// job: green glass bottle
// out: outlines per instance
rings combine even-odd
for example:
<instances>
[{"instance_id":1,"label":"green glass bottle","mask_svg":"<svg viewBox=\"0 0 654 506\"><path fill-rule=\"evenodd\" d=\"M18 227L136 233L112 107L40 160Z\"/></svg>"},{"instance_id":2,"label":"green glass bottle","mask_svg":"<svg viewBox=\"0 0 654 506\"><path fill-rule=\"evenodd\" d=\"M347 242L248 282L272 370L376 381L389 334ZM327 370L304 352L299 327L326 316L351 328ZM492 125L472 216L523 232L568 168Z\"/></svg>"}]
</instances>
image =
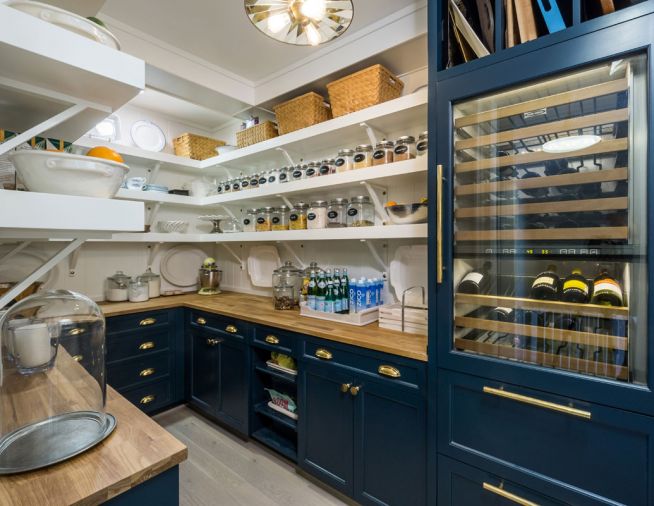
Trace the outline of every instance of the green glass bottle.
<instances>
[{"instance_id":1,"label":"green glass bottle","mask_svg":"<svg viewBox=\"0 0 654 506\"><path fill-rule=\"evenodd\" d=\"M341 314L349 314L350 310L350 292L349 279L347 269L343 269L343 272L340 285L341 285L342 307Z\"/></svg>"},{"instance_id":2,"label":"green glass bottle","mask_svg":"<svg viewBox=\"0 0 654 506\"><path fill-rule=\"evenodd\" d=\"M316 311L325 312L326 289L327 285L325 274L322 270L319 275L317 286L316 295Z\"/></svg>"},{"instance_id":3,"label":"green glass bottle","mask_svg":"<svg viewBox=\"0 0 654 506\"><path fill-rule=\"evenodd\" d=\"M335 298L333 282L332 280L327 280L327 287L325 301L325 307L324 311L327 313L335 313Z\"/></svg>"},{"instance_id":4,"label":"green glass bottle","mask_svg":"<svg viewBox=\"0 0 654 506\"><path fill-rule=\"evenodd\" d=\"M311 272L310 279L307 290L307 304L308 308L312 310L316 310L317 281L316 279L315 272Z\"/></svg>"}]
</instances>

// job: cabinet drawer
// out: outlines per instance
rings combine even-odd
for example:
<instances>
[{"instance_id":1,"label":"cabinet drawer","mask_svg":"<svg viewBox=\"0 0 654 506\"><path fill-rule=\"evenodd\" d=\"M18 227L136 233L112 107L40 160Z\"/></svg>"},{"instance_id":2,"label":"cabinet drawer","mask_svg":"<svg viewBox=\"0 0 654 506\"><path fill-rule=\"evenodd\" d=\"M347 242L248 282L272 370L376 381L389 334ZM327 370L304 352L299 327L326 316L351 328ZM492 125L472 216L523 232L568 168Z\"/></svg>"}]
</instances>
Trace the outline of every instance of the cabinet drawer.
<instances>
[{"instance_id":1,"label":"cabinet drawer","mask_svg":"<svg viewBox=\"0 0 654 506\"><path fill-rule=\"evenodd\" d=\"M253 340L254 344L271 350L272 351L278 351L288 354L292 354L297 348L297 344L300 339L298 335L274 328L256 325L253 332L254 336Z\"/></svg>"},{"instance_id":2,"label":"cabinet drawer","mask_svg":"<svg viewBox=\"0 0 654 506\"><path fill-rule=\"evenodd\" d=\"M521 469L570 486L580 493L595 494L608 500L635 506L649 504L654 450L654 424L652 419L646 416L532 390L462 374L442 371L439 376L439 447L441 452L483 468L486 462L495 462Z\"/></svg>"},{"instance_id":3,"label":"cabinet drawer","mask_svg":"<svg viewBox=\"0 0 654 506\"><path fill-rule=\"evenodd\" d=\"M311 361L330 363L353 368L381 379L404 384L417 385L424 383L424 376L425 364L378 352L335 343L329 341L307 338L305 342L304 358Z\"/></svg>"},{"instance_id":4,"label":"cabinet drawer","mask_svg":"<svg viewBox=\"0 0 654 506\"><path fill-rule=\"evenodd\" d=\"M169 352L164 351L156 353L153 353L147 356L130 359L119 362L113 363L107 366L107 381L113 388L120 389L137 385L141 383L161 378L169 374L171 357Z\"/></svg>"},{"instance_id":5,"label":"cabinet drawer","mask_svg":"<svg viewBox=\"0 0 654 506\"><path fill-rule=\"evenodd\" d=\"M248 324L240 320L219 315L196 311L190 311L190 324L196 328L201 328L210 331L217 331L223 334L237 338L244 339L248 336L250 328Z\"/></svg>"},{"instance_id":6,"label":"cabinet drawer","mask_svg":"<svg viewBox=\"0 0 654 506\"><path fill-rule=\"evenodd\" d=\"M139 357L165 350L171 347L171 335L169 329L164 328L147 332L129 333L107 336L107 360L109 363L128 358Z\"/></svg>"},{"instance_id":7,"label":"cabinet drawer","mask_svg":"<svg viewBox=\"0 0 654 506\"><path fill-rule=\"evenodd\" d=\"M147 413L160 409L169 405L172 401L172 385L170 380L165 379L147 385L122 391L121 394L122 395L142 410Z\"/></svg>"},{"instance_id":8,"label":"cabinet drawer","mask_svg":"<svg viewBox=\"0 0 654 506\"><path fill-rule=\"evenodd\" d=\"M169 311L166 310L162 311L158 311L144 312L130 315L111 317L106 320L106 328L108 334L125 331L147 329L157 326L168 324L170 320Z\"/></svg>"}]
</instances>

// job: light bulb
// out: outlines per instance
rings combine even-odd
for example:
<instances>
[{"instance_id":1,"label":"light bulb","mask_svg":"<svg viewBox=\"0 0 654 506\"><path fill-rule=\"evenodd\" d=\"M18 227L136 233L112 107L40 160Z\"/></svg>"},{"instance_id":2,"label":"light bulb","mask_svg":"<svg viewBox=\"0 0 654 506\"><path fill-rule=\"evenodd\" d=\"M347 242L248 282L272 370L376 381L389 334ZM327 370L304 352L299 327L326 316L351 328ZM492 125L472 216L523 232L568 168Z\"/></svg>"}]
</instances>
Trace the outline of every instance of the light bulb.
<instances>
[{"instance_id":1,"label":"light bulb","mask_svg":"<svg viewBox=\"0 0 654 506\"><path fill-rule=\"evenodd\" d=\"M601 137L594 135L575 135L571 136L557 138L547 142L542 147L542 151L549 153L563 153L575 151L587 148L601 142Z\"/></svg>"},{"instance_id":2,"label":"light bulb","mask_svg":"<svg viewBox=\"0 0 654 506\"><path fill-rule=\"evenodd\" d=\"M300 8L301 14L316 21L322 20L325 15L326 11L326 4L325 0L304 0Z\"/></svg>"},{"instance_id":3,"label":"light bulb","mask_svg":"<svg viewBox=\"0 0 654 506\"><path fill-rule=\"evenodd\" d=\"M309 43L313 46L319 45L322 39L320 33L314 25L310 23L306 26L305 30Z\"/></svg>"},{"instance_id":4,"label":"light bulb","mask_svg":"<svg viewBox=\"0 0 654 506\"><path fill-rule=\"evenodd\" d=\"M268 17L268 29L273 33L278 33L282 31L290 22L290 15L286 12L282 12Z\"/></svg>"}]
</instances>

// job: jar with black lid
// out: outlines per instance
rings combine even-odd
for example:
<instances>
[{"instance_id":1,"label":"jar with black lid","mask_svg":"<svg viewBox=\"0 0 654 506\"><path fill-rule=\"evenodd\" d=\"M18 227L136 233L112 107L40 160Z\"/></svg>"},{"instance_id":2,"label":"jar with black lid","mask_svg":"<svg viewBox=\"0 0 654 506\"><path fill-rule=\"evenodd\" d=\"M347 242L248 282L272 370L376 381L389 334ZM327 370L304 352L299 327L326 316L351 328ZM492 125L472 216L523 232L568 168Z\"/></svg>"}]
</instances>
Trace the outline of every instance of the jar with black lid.
<instances>
[{"instance_id":1,"label":"jar with black lid","mask_svg":"<svg viewBox=\"0 0 654 506\"><path fill-rule=\"evenodd\" d=\"M372 155L373 149L372 145L368 144L358 145L353 159L353 168L356 169L370 167L372 164Z\"/></svg>"},{"instance_id":2,"label":"jar with black lid","mask_svg":"<svg viewBox=\"0 0 654 506\"><path fill-rule=\"evenodd\" d=\"M289 176L291 169L288 167L284 167L280 169L278 178L280 183L285 183L289 181L290 180Z\"/></svg>"},{"instance_id":3,"label":"jar with black lid","mask_svg":"<svg viewBox=\"0 0 654 506\"><path fill-rule=\"evenodd\" d=\"M245 175L241 177L240 183L241 189L243 189L244 190L249 188L250 184L250 179L248 175Z\"/></svg>"},{"instance_id":4,"label":"jar with black lid","mask_svg":"<svg viewBox=\"0 0 654 506\"><path fill-rule=\"evenodd\" d=\"M353 162L354 154L354 150L348 149L340 149L337 157L335 160L334 165L337 172L342 172L352 170L354 165L354 160Z\"/></svg>"},{"instance_id":5,"label":"jar with black lid","mask_svg":"<svg viewBox=\"0 0 654 506\"><path fill-rule=\"evenodd\" d=\"M392 141L388 141L384 140L384 141L377 143L373 152L372 159L372 165L375 166L383 164L392 163L394 160L394 150L393 152L394 145Z\"/></svg>"},{"instance_id":6,"label":"jar with black lid","mask_svg":"<svg viewBox=\"0 0 654 506\"><path fill-rule=\"evenodd\" d=\"M326 159L321 162L319 169L319 175L322 176L328 175L334 173L335 173L335 160L333 159Z\"/></svg>"},{"instance_id":7,"label":"jar with black lid","mask_svg":"<svg viewBox=\"0 0 654 506\"><path fill-rule=\"evenodd\" d=\"M427 154L428 148L428 131L424 131L419 135L416 147L417 156L422 156Z\"/></svg>"},{"instance_id":8,"label":"jar with black lid","mask_svg":"<svg viewBox=\"0 0 654 506\"><path fill-rule=\"evenodd\" d=\"M412 136L403 136L396 140L394 151L394 161L402 161L411 159L415 158L416 154L416 147L415 138Z\"/></svg>"},{"instance_id":9,"label":"jar with black lid","mask_svg":"<svg viewBox=\"0 0 654 506\"><path fill-rule=\"evenodd\" d=\"M250 180L249 187L251 188L255 188L259 186L259 175L255 173L256 174L254 174L250 176Z\"/></svg>"},{"instance_id":10,"label":"jar with black lid","mask_svg":"<svg viewBox=\"0 0 654 506\"><path fill-rule=\"evenodd\" d=\"M318 162L309 162L306 169L305 173L305 177L308 178L314 177L318 175L318 172L319 166Z\"/></svg>"},{"instance_id":11,"label":"jar with black lid","mask_svg":"<svg viewBox=\"0 0 654 506\"><path fill-rule=\"evenodd\" d=\"M303 202L297 202L290 211L289 216L289 230L303 230L307 229L307 216L309 205Z\"/></svg>"},{"instance_id":12,"label":"jar with black lid","mask_svg":"<svg viewBox=\"0 0 654 506\"><path fill-rule=\"evenodd\" d=\"M232 190L233 192L240 191L241 189L241 183L240 179L236 179L232 180Z\"/></svg>"},{"instance_id":13,"label":"jar with black lid","mask_svg":"<svg viewBox=\"0 0 654 506\"><path fill-rule=\"evenodd\" d=\"M348 200L344 198L337 198L330 201L327 212L327 228L342 228L347 226L347 214Z\"/></svg>"},{"instance_id":14,"label":"jar with black lid","mask_svg":"<svg viewBox=\"0 0 654 506\"><path fill-rule=\"evenodd\" d=\"M267 184L268 180L267 173L264 171L259 174L259 181L258 179L259 186L262 186Z\"/></svg>"}]
</instances>

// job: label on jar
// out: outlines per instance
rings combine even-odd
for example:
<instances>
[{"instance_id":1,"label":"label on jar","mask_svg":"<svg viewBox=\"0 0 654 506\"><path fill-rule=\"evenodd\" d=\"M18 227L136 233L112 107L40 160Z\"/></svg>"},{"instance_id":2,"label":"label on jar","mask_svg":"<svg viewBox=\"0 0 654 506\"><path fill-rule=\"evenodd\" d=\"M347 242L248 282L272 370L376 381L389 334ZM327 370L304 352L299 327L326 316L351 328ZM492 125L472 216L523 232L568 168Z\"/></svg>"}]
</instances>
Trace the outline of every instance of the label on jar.
<instances>
[{"instance_id":1,"label":"label on jar","mask_svg":"<svg viewBox=\"0 0 654 506\"><path fill-rule=\"evenodd\" d=\"M336 219L338 216L338 212L333 210L331 211L329 211L327 215L329 219Z\"/></svg>"},{"instance_id":2,"label":"label on jar","mask_svg":"<svg viewBox=\"0 0 654 506\"><path fill-rule=\"evenodd\" d=\"M257 218L257 223L261 225L265 223L266 222L265 218L261 217Z\"/></svg>"},{"instance_id":3,"label":"label on jar","mask_svg":"<svg viewBox=\"0 0 654 506\"><path fill-rule=\"evenodd\" d=\"M289 217L290 221L297 221L299 219L299 215L295 213L291 213Z\"/></svg>"},{"instance_id":4,"label":"label on jar","mask_svg":"<svg viewBox=\"0 0 654 506\"><path fill-rule=\"evenodd\" d=\"M302 171L300 170L296 170L292 173L292 177L295 179L300 179L302 176Z\"/></svg>"},{"instance_id":5,"label":"label on jar","mask_svg":"<svg viewBox=\"0 0 654 506\"><path fill-rule=\"evenodd\" d=\"M265 177L260 177L259 180L259 184L262 185L266 183L267 182L267 178Z\"/></svg>"},{"instance_id":6,"label":"label on jar","mask_svg":"<svg viewBox=\"0 0 654 506\"><path fill-rule=\"evenodd\" d=\"M250 180L250 185L253 186L258 186L259 182L259 180L254 178Z\"/></svg>"},{"instance_id":7,"label":"label on jar","mask_svg":"<svg viewBox=\"0 0 654 506\"><path fill-rule=\"evenodd\" d=\"M245 218L243 221L244 225L246 226L251 224L251 220L249 218Z\"/></svg>"},{"instance_id":8,"label":"label on jar","mask_svg":"<svg viewBox=\"0 0 654 506\"><path fill-rule=\"evenodd\" d=\"M358 214L358 210L355 208L349 208L347 212L348 216L350 216L352 217L357 215Z\"/></svg>"},{"instance_id":9,"label":"label on jar","mask_svg":"<svg viewBox=\"0 0 654 506\"><path fill-rule=\"evenodd\" d=\"M314 176L316 171L315 170L314 168L309 168L308 170L307 168L306 175L308 177L312 177Z\"/></svg>"},{"instance_id":10,"label":"label on jar","mask_svg":"<svg viewBox=\"0 0 654 506\"><path fill-rule=\"evenodd\" d=\"M223 186L217 186L217 193L222 193L223 191Z\"/></svg>"},{"instance_id":11,"label":"label on jar","mask_svg":"<svg viewBox=\"0 0 654 506\"><path fill-rule=\"evenodd\" d=\"M359 163L365 160L366 156L364 153L358 153L360 154L356 154L353 159L355 163Z\"/></svg>"},{"instance_id":12,"label":"label on jar","mask_svg":"<svg viewBox=\"0 0 654 506\"><path fill-rule=\"evenodd\" d=\"M307 219L310 221L312 221L316 219L316 214L312 212L311 212L307 214Z\"/></svg>"},{"instance_id":13,"label":"label on jar","mask_svg":"<svg viewBox=\"0 0 654 506\"><path fill-rule=\"evenodd\" d=\"M275 224L279 224L281 220L280 219L279 217L273 217L272 219L272 223Z\"/></svg>"},{"instance_id":14,"label":"label on jar","mask_svg":"<svg viewBox=\"0 0 654 506\"><path fill-rule=\"evenodd\" d=\"M422 152L427 150L428 146L428 141L421 141L417 143L416 148L418 152Z\"/></svg>"},{"instance_id":15,"label":"label on jar","mask_svg":"<svg viewBox=\"0 0 654 506\"><path fill-rule=\"evenodd\" d=\"M279 178L280 182L281 180L282 182L287 180L287 173L280 173Z\"/></svg>"},{"instance_id":16,"label":"label on jar","mask_svg":"<svg viewBox=\"0 0 654 506\"><path fill-rule=\"evenodd\" d=\"M335 161L335 165L338 167L340 167L344 165L345 163L345 158L337 158Z\"/></svg>"},{"instance_id":17,"label":"label on jar","mask_svg":"<svg viewBox=\"0 0 654 506\"><path fill-rule=\"evenodd\" d=\"M382 149L383 150L378 150L373 153L373 158L377 160L382 159L383 159L385 155L385 151Z\"/></svg>"},{"instance_id":18,"label":"label on jar","mask_svg":"<svg viewBox=\"0 0 654 506\"><path fill-rule=\"evenodd\" d=\"M238 191L240 188L240 184L237 183L232 186L234 187L232 187L234 191Z\"/></svg>"},{"instance_id":19,"label":"label on jar","mask_svg":"<svg viewBox=\"0 0 654 506\"><path fill-rule=\"evenodd\" d=\"M328 165L324 165L320 167L319 171L320 175L325 175L329 174L331 170L329 166Z\"/></svg>"},{"instance_id":20,"label":"label on jar","mask_svg":"<svg viewBox=\"0 0 654 506\"><path fill-rule=\"evenodd\" d=\"M229 184L225 184L224 189L224 191L229 191L231 187Z\"/></svg>"},{"instance_id":21,"label":"label on jar","mask_svg":"<svg viewBox=\"0 0 654 506\"><path fill-rule=\"evenodd\" d=\"M268 183L274 183L276 180L276 176L273 175L268 177Z\"/></svg>"},{"instance_id":22,"label":"label on jar","mask_svg":"<svg viewBox=\"0 0 654 506\"><path fill-rule=\"evenodd\" d=\"M395 147L394 152L396 154L400 155L406 153L408 150L408 146L406 145L399 145Z\"/></svg>"},{"instance_id":23,"label":"label on jar","mask_svg":"<svg viewBox=\"0 0 654 506\"><path fill-rule=\"evenodd\" d=\"M249 182L248 180L244 180L243 182L242 180L241 187L243 188L247 188L249 186Z\"/></svg>"}]
</instances>

